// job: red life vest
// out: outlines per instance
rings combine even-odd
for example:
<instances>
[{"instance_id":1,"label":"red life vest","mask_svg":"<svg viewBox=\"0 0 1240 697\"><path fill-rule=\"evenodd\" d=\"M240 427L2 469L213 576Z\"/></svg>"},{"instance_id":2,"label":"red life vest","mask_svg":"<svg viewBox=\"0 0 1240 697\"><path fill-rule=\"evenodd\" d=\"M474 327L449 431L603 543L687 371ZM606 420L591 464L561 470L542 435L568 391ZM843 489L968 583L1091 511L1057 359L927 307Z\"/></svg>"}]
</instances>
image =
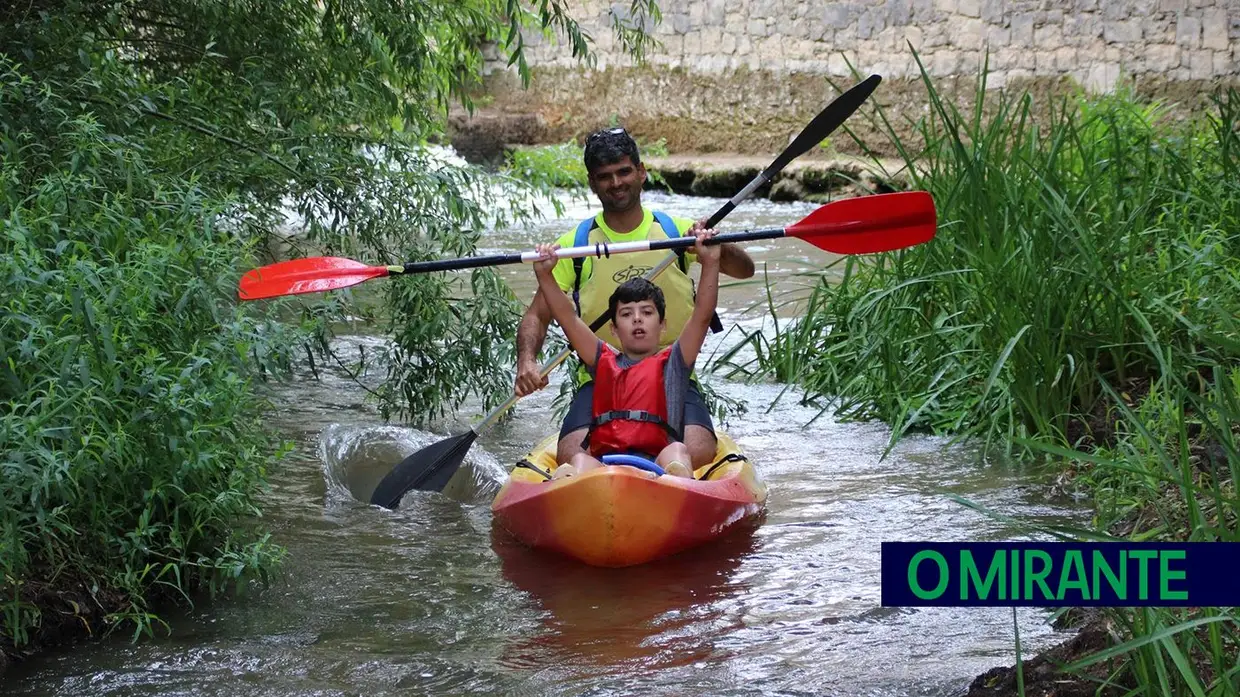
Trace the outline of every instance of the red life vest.
<instances>
[{"instance_id":1,"label":"red life vest","mask_svg":"<svg viewBox=\"0 0 1240 697\"><path fill-rule=\"evenodd\" d=\"M677 436L668 422L668 412L664 383L665 367L671 355L671 346L627 368L619 368L616 350L605 344L595 368L594 389L592 403L593 420L586 439L590 454L596 457L606 454L635 451L655 456Z\"/></svg>"}]
</instances>

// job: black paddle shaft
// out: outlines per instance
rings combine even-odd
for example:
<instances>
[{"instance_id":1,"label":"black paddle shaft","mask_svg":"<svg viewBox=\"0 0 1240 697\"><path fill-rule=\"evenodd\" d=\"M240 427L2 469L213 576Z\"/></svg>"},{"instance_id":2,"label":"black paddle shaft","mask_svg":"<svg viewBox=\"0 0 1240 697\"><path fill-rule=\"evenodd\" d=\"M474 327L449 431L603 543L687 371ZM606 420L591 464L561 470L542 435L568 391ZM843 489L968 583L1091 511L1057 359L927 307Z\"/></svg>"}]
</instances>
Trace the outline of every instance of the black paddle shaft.
<instances>
[{"instance_id":1,"label":"black paddle shaft","mask_svg":"<svg viewBox=\"0 0 1240 697\"><path fill-rule=\"evenodd\" d=\"M809 123L784 151L759 175L708 219L706 228L713 228L740 203L751 195L756 189L769 182L790 162L824 140L850 117L874 91L881 81L881 76L875 74L850 89L834 101Z\"/></svg>"}]
</instances>

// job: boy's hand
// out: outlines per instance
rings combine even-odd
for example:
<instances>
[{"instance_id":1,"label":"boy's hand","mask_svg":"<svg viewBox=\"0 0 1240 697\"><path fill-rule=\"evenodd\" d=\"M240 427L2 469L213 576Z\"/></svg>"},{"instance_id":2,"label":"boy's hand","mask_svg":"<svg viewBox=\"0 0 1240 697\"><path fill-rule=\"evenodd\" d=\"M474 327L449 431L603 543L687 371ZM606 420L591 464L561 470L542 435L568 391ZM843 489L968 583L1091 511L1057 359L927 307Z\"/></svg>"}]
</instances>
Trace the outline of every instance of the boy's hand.
<instances>
[{"instance_id":1,"label":"boy's hand","mask_svg":"<svg viewBox=\"0 0 1240 697\"><path fill-rule=\"evenodd\" d=\"M714 229L704 229L702 221L697 221L689 231L696 237L694 252L702 263L713 263L717 264L720 260L722 251L722 245L718 244L708 245L704 243L715 235Z\"/></svg>"},{"instance_id":2,"label":"boy's hand","mask_svg":"<svg viewBox=\"0 0 1240 697\"><path fill-rule=\"evenodd\" d=\"M540 255L539 259L533 263L535 274L540 275L551 274L559 260L554 254L561 246L556 243L549 244L541 243L536 245L535 249Z\"/></svg>"}]
</instances>

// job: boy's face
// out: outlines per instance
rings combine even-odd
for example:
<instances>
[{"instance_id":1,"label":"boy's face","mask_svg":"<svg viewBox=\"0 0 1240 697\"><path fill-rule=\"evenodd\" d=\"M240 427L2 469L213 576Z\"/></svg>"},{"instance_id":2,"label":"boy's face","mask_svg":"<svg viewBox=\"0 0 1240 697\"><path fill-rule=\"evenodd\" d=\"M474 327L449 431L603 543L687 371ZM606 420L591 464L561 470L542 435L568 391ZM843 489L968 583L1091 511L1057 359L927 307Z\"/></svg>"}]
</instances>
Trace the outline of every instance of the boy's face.
<instances>
[{"instance_id":1,"label":"boy's face","mask_svg":"<svg viewBox=\"0 0 1240 697\"><path fill-rule=\"evenodd\" d=\"M613 321L613 331L619 340L625 353L634 354L647 354L655 352L658 347L661 333L665 327L665 321L660 319L655 303L651 300L643 300L638 302L618 303Z\"/></svg>"}]
</instances>

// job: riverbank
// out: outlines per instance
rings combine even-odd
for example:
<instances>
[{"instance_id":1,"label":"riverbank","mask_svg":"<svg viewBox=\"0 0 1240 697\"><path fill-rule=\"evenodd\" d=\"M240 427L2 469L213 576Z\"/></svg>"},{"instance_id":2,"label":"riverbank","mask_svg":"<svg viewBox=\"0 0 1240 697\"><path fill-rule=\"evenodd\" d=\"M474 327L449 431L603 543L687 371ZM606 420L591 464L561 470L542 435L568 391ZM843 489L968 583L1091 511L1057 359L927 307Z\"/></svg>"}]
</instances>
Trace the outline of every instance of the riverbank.
<instances>
[{"instance_id":1,"label":"riverbank","mask_svg":"<svg viewBox=\"0 0 1240 697\"><path fill-rule=\"evenodd\" d=\"M880 193L909 189L909 182L901 163L890 161L878 166L871 160L845 155L826 157L803 157L787 165L774 179L757 190L754 195L776 201L806 201L818 203L870 193ZM732 197L768 166L776 155L758 156L729 153L700 153L644 157L647 169L656 175L651 186L680 194L724 198Z\"/></svg>"},{"instance_id":2,"label":"riverbank","mask_svg":"<svg viewBox=\"0 0 1240 697\"><path fill-rule=\"evenodd\" d=\"M906 190L910 185L904 162L897 159L875 159L833 151L828 140L827 147L820 146L791 162L770 182L759 188L753 195L779 202L804 201L817 203L864 194ZM746 154L738 142L731 151L666 153L666 148L643 147L642 160L652 174L648 187L682 195L728 198L734 195L769 165L777 153ZM533 114L505 114L481 112L469 117L459 114L452 118L448 142L466 161L483 166L499 166L515 155L560 147L542 142L538 117Z\"/></svg>"}]
</instances>

